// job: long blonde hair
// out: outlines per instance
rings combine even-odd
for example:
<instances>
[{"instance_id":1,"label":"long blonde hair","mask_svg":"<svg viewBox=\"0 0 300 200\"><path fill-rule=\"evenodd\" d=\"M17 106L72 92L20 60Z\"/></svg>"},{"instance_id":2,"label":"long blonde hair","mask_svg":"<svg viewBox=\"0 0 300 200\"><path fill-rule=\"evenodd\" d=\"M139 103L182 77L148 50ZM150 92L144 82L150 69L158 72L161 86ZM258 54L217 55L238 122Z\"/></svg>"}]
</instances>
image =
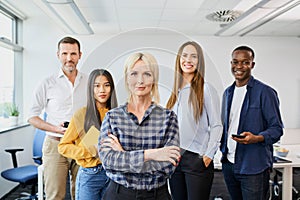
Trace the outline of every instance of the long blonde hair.
<instances>
[{"instance_id":1,"label":"long blonde hair","mask_svg":"<svg viewBox=\"0 0 300 200\"><path fill-rule=\"evenodd\" d=\"M198 121L201 115L203 110L204 98L204 81L205 67L203 51L200 45L197 43L193 41L189 41L180 46L176 58L175 71L173 88L172 93L168 101L166 106L168 109L172 109L176 102L178 98L178 91L182 85L183 81L183 75L182 77L183 72L181 68L180 61L181 55L183 50L186 46L191 45L195 47L197 52L198 59L198 63L196 69L194 73L194 76L191 82L191 88L189 96L189 104L192 105L194 118L197 122Z\"/></svg>"},{"instance_id":2,"label":"long blonde hair","mask_svg":"<svg viewBox=\"0 0 300 200\"><path fill-rule=\"evenodd\" d=\"M160 97L158 89L159 70L157 61L156 60L153 55L152 55L148 53L144 53L138 52L139 53L135 53L129 56L125 62L125 65L124 74L126 78L125 79L125 86L130 95L128 101L132 100L132 94L128 91L130 91L128 87L127 74L129 70L133 68L137 61L142 60L149 68L152 74L153 74L154 80L151 92L152 100L153 98L154 103L159 104L160 100Z\"/></svg>"}]
</instances>

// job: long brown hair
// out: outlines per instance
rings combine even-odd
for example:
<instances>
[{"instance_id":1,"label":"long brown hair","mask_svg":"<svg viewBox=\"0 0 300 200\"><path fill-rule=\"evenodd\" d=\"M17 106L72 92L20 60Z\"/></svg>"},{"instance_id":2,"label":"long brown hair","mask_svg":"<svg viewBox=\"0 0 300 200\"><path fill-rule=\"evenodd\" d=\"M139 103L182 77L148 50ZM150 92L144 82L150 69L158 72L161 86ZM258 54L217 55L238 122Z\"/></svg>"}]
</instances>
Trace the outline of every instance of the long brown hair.
<instances>
[{"instance_id":1,"label":"long brown hair","mask_svg":"<svg viewBox=\"0 0 300 200\"><path fill-rule=\"evenodd\" d=\"M203 110L204 98L204 83L205 65L203 51L200 45L197 43L193 41L189 41L180 46L178 53L176 57L175 70L174 81L172 93L167 103L166 107L169 109L173 108L178 98L178 91L182 85L183 81L183 75L182 77L183 72L181 68L180 61L181 55L183 50L186 46L191 45L195 47L197 52L198 59L198 63L196 69L194 73L194 76L191 82L191 88L189 98L189 104L192 105L193 110L193 114L196 121L198 121L201 115Z\"/></svg>"}]
</instances>

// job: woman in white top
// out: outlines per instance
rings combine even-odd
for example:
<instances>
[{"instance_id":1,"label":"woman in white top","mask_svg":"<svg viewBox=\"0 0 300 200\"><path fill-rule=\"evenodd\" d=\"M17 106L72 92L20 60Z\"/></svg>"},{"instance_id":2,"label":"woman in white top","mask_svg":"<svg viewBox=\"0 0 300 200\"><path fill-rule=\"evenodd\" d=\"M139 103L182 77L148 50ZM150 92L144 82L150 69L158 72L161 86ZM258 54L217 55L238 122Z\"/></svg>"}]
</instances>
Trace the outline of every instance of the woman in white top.
<instances>
[{"instance_id":1,"label":"woman in white top","mask_svg":"<svg viewBox=\"0 0 300 200\"><path fill-rule=\"evenodd\" d=\"M198 43L192 41L184 43L179 49L176 60L175 69L175 74L173 90L166 107L173 110L178 116L181 152L182 156L180 162L170 180L171 193L174 200L180 200L184 199L189 200L209 199L210 192L214 175L214 171L213 158L219 146L222 132L222 125L220 115L220 103L218 95L215 89L204 80L204 73L205 69L204 58L202 49Z\"/></svg>"}]
</instances>

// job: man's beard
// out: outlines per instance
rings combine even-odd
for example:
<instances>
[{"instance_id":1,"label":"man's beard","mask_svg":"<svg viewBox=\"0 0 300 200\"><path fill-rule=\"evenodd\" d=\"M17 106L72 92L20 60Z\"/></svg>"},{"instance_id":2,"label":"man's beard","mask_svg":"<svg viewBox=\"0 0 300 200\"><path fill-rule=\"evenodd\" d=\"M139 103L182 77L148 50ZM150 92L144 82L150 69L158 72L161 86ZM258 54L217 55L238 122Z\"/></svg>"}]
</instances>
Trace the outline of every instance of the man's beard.
<instances>
[{"instance_id":1,"label":"man's beard","mask_svg":"<svg viewBox=\"0 0 300 200\"><path fill-rule=\"evenodd\" d=\"M70 66L64 66L64 69L69 72L72 73L75 69L75 67L73 66L68 67Z\"/></svg>"}]
</instances>

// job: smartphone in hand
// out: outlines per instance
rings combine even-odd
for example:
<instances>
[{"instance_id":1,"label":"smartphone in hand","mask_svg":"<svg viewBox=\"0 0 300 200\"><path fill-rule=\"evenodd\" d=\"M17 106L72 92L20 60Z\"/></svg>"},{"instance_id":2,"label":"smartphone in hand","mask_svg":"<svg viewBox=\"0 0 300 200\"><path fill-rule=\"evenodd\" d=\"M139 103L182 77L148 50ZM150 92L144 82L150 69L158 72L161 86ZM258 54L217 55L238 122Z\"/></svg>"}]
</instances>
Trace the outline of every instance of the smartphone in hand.
<instances>
[{"instance_id":1,"label":"smartphone in hand","mask_svg":"<svg viewBox=\"0 0 300 200\"><path fill-rule=\"evenodd\" d=\"M63 126L64 128L68 128L69 122L67 121L66 120L63 124Z\"/></svg>"},{"instance_id":2,"label":"smartphone in hand","mask_svg":"<svg viewBox=\"0 0 300 200\"><path fill-rule=\"evenodd\" d=\"M236 138L240 138L241 139L247 137L244 135L232 134L232 137Z\"/></svg>"}]
</instances>

